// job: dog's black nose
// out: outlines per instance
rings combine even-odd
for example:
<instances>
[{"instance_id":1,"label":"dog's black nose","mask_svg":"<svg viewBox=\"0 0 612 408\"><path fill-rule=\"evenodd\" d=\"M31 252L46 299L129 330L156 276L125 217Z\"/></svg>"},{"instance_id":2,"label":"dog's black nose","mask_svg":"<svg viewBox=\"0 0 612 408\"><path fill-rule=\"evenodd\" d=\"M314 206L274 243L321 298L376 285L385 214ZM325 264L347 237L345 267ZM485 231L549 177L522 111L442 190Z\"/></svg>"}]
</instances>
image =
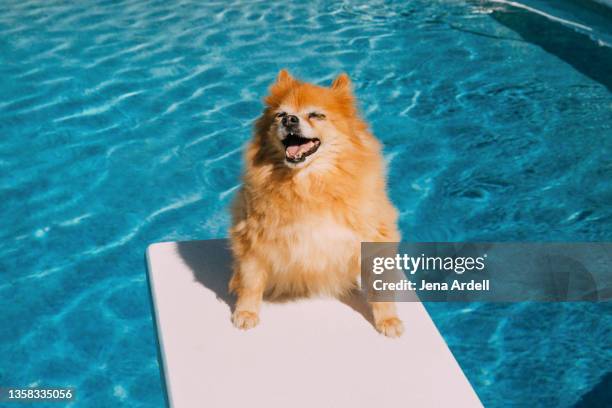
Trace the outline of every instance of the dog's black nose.
<instances>
[{"instance_id":1,"label":"dog's black nose","mask_svg":"<svg viewBox=\"0 0 612 408\"><path fill-rule=\"evenodd\" d=\"M299 123L299 119L297 116L293 115L285 115L282 120L282 124L287 127L294 126L298 124Z\"/></svg>"}]
</instances>

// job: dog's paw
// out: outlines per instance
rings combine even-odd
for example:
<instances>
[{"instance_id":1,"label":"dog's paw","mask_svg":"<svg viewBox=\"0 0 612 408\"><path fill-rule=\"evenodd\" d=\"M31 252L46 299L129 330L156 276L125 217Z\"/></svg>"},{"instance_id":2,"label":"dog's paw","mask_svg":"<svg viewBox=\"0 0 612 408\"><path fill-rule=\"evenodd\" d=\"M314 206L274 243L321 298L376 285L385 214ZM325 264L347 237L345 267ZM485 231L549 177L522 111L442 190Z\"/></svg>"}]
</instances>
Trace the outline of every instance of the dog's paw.
<instances>
[{"instance_id":1,"label":"dog's paw","mask_svg":"<svg viewBox=\"0 0 612 408\"><path fill-rule=\"evenodd\" d=\"M395 317L384 319L376 323L376 327L378 331L388 337L392 338L396 338L401 336L404 330L404 327L402 322L399 318Z\"/></svg>"},{"instance_id":2,"label":"dog's paw","mask_svg":"<svg viewBox=\"0 0 612 408\"><path fill-rule=\"evenodd\" d=\"M243 330L247 330L255 327L259 322L259 318L257 313L248 311L235 311L232 316L232 321L235 327Z\"/></svg>"}]
</instances>

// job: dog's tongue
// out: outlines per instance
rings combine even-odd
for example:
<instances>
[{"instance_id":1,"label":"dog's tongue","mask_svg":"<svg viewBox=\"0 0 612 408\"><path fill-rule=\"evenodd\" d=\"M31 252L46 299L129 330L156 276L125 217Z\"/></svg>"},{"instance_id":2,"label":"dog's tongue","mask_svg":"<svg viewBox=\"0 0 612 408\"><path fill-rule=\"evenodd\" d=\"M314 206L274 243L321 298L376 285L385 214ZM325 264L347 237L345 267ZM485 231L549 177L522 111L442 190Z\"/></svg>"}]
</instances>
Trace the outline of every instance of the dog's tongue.
<instances>
[{"instance_id":1,"label":"dog's tongue","mask_svg":"<svg viewBox=\"0 0 612 408\"><path fill-rule=\"evenodd\" d=\"M293 159L301 157L304 153L308 152L314 145L314 142L310 141L307 141L309 142L303 144L297 145L292 145L287 147L286 150L286 155L291 158Z\"/></svg>"}]
</instances>

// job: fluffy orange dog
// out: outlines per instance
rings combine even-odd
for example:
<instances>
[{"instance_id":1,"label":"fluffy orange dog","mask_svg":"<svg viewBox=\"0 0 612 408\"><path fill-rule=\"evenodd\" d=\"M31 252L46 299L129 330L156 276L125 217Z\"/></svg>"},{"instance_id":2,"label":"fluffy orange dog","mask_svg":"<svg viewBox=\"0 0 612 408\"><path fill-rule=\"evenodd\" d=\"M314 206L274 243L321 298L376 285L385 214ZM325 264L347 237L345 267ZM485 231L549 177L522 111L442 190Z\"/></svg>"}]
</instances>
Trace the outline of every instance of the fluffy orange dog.
<instances>
[{"instance_id":1,"label":"fluffy orange dog","mask_svg":"<svg viewBox=\"0 0 612 408\"><path fill-rule=\"evenodd\" d=\"M398 214L386 195L384 164L379 143L369 131L366 123L359 117L347 74L339 75L328 88L298 81L282 69L265 100L266 108L255 126L255 134L246 151L244 180L233 206L233 224L230 234L235 261L234 272L230 282L230 290L238 296L232 319L235 327L248 329L258 325L260 304L263 298L296 297L312 295L342 296L358 286L360 271L360 245L361 241L378 242L400 241L396 223ZM386 336L397 337L403 332L402 322L397 316L394 303L371 303L375 327Z\"/></svg>"}]
</instances>

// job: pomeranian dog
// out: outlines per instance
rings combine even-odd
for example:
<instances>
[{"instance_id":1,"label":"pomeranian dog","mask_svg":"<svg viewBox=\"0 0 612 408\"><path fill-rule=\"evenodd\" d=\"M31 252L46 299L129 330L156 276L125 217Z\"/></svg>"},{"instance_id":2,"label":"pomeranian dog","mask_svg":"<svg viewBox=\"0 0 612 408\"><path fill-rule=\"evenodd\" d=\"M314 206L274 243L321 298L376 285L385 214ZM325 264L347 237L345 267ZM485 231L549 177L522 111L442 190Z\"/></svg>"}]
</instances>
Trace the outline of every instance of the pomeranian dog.
<instances>
[{"instance_id":1,"label":"pomeranian dog","mask_svg":"<svg viewBox=\"0 0 612 408\"><path fill-rule=\"evenodd\" d=\"M358 287L360 275L360 242L396 242L401 239L397 226L397 212L386 195L385 168L380 145L359 116L349 77L345 74L339 75L329 88L295 80L286 70L281 70L265 99L265 110L255 124L254 135L246 150L243 184L233 204L230 240L235 262L229 289L237 298L232 320L237 328L248 329L258 325L260 306L263 298L272 299L324 295L341 297ZM404 329L393 302L371 302L373 322L378 331L390 337L399 337Z\"/></svg>"}]
</instances>

